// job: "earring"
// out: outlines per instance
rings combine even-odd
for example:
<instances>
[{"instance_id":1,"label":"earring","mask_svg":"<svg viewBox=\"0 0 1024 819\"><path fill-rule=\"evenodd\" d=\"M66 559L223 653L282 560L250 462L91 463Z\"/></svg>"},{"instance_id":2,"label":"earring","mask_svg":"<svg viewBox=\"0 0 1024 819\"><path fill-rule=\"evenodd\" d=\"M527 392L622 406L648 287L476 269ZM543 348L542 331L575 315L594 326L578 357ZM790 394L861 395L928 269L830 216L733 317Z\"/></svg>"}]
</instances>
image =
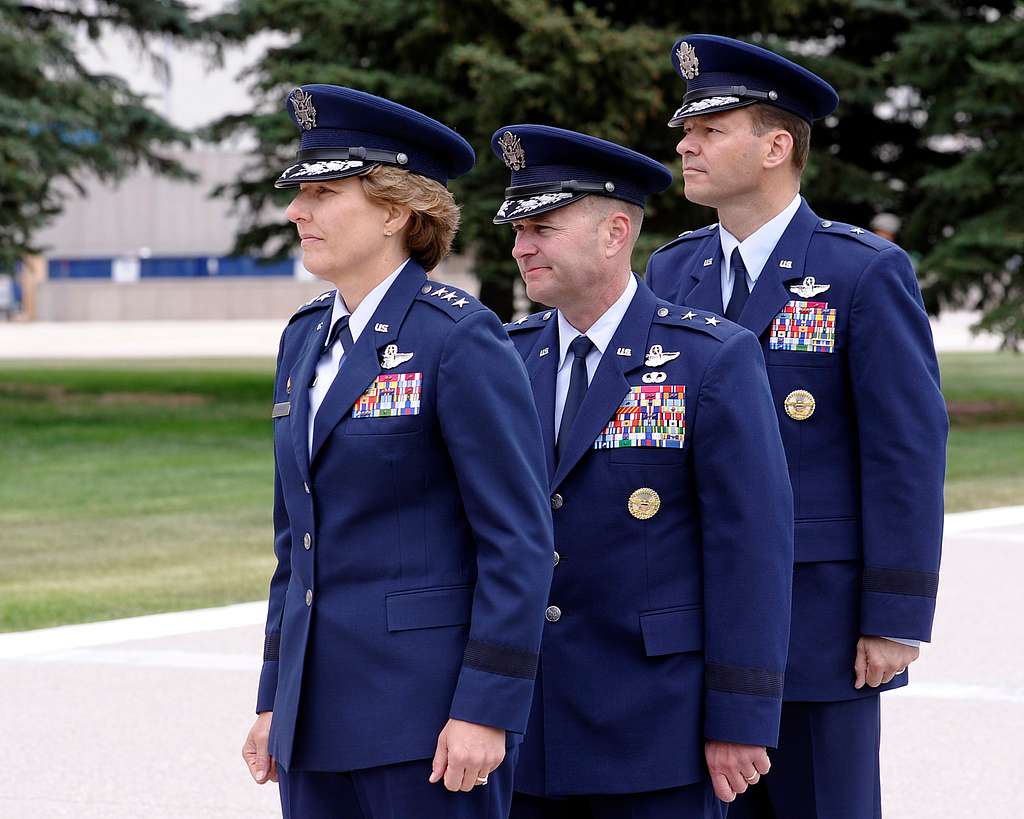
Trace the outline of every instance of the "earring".
<instances>
[{"instance_id":1,"label":"earring","mask_svg":"<svg viewBox=\"0 0 1024 819\"><path fill-rule=\"evenodd\" d=\"M393 234L394 233L390 230L388 230L384 232L384 235L387 237L391 237Z\"/></svg>"}]
</instances>

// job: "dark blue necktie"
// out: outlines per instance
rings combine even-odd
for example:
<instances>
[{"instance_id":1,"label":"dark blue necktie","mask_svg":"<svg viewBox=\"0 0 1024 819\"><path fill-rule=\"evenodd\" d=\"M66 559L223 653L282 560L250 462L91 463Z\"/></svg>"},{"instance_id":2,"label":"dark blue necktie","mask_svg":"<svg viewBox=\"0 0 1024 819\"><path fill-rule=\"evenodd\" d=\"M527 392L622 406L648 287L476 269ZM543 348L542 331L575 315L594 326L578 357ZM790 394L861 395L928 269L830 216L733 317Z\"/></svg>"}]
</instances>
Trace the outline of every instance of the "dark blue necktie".
<instances>
[{"instance_id":1,"label":"dark blue necktie","mask_svg":"<svg viewBox=\"0 0 1024 819\"><path fill-rule=\"evenodd\" d=\"M588 387L588 379L586 361L587 356L594 346L592 342L584 335L579 335L568 345L574 357L572 364L569 385L559 427L559 432L555 450L560 459L563 445L568 437L568 433L583 401Z\"/></svg>"},{"instance_id":2,"label":"dark blue necktie","mask_svg":"<svg viewBox=\"0 0 1024 819\"><path fill-rule=\"evenodd\" d=\"M323 349L322 354L327 353L336 341L340 339L343 347L343 355L339 363L339 369L346 356L352 349L354 342L349 327L350 315L345 315L338 320L331 328Z\"/></svg>"},{"instance_id":3,"label":"dark blue necktie","mask_svg":"<svg viewBox=\"0 0 1024 819\"><path fill-rule=\"evenodd\" d=\"M747 284L747 271L737 245L731 256L730 267L733 274L733 287L731 296L725 312L725 318L737 323L749 295Z\"/></svg>"}]
</instances>

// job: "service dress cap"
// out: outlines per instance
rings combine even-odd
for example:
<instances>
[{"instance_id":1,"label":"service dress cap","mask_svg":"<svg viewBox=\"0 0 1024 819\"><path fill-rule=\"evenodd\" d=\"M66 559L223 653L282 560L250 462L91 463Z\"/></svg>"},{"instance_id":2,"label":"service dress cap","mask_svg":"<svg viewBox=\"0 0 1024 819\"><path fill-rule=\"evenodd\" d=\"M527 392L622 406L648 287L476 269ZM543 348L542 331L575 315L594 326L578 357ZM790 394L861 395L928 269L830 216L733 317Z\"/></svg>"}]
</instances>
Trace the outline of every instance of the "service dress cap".
<instances>
[{"instance_id":1,"label":"service dress cap","mask_svg":"<svg viewBox=\"0 0 1024 819\"><path fill-rule=\"evenodd\" d=\"M300 132L301 140L295 163L285 169L275 183L276 188L297 187L300 183L338 179L365 173L379 165L390 165L427 177L446 185L448 180L466 173L475 165L475 154L469 143L447 126L410 108L380 97L349 88L322 84L311 84L298 87L287 96L286 107Z\"/></svg>"},{"instance_id":2,"label":"service dress cap","mask_svg":"<svg viewBox=\"0 0 1024 819\"><path fill-rule=\"evenodd\" d=\"M647 196L667 189L672 181L671 174L662 163L620 145L584 134L549 126L533 124L517 124L498 128L491 140L492 149L511 171L511 184L505 191L505 199L493 220L496 225L533 216L565 206L590 194L619 199L643 207Z\"/></svg>"},{"instance_id":3,"label":"service dress cap","mask_svg":"<svg viewBox=\"0 0 1024 819\"><path fill-rule=\"evenodd\" d=\"M829 83L803 67L766 49L730 38L704 34L693 34L680 39L673 45L671 58L675 69L686 83L686 93L680 106L667 124L671 127L680 127L688 117L730 110L760 102L786 110L809 122L826 117L834 111L839 101L838 95Z\"/></svg>"}]
</instances>

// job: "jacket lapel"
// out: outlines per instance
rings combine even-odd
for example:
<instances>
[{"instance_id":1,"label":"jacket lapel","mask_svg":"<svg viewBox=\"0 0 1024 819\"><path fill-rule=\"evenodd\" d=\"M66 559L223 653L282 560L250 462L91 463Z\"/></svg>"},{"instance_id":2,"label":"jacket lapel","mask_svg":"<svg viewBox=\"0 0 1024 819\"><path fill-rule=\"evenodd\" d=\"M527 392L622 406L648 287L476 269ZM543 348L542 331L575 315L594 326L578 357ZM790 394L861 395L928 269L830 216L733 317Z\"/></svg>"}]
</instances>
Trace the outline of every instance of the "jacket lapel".
<instances>
[{"instance_id":1,"label":"jacket lapel","mask_svg":"<svg viewBox=\"0 0 1024 819\"><path fill-rule=\"evenodd\" d=\"M391 286L349 353L345 355L338 373L316 415L310 464L314 463L327 438L340 421L346 416L355 402L381 371L379 350L395 340L405 316L427 278L423 270L415 261L410 260ZM387 325L388 329L380 333L374 328L379 325Z\"/></svg>"},{"instance_id":2,"label":"jacket lapel","mask_svg":"<svg viewBox=\"0 0 1024 819\"><path fill-rule=\"evenodd\" d=\"M724 313L721 288L722 248L717 228L701 245L690 261L691 290L681 299L681 303L689 307L694 307L720 315Z\"/></svg>"},{"instance_id":3,"label":"jacket lapel","mask_svg":"<svg viewBox=\"0 0 1024 819\"><path fill-rule=\"evenodd\" d=\"M310 463L308 437L308 422L310 409L309 394L309 387L319 359L323 345L330 330L330 321L331 311L327 310L320 327L309 335L291 374L293 410L290 414L290 429L294 454L303 480L308 483L310 479Z\"/></svg>"},{"instance_id":4,"label":"jacket lapel","mask_svg":"<svg viewBox=\"0 0 1024 819\"><path fill-rule=\"evenodd\" d=\"M578 414L568 431L562 457L557 465L552 483L552 489L557 488L574 466L593 445L595 440L619 407L630 387L624 374L643 364L645 357L645 346L657 302L656 295L642 282L638 282L638 289L603 355L588 389ZM627 357L617 355L618 348L628 348L632 353Z\"/></svg>"},{"instance_id":5,"label":"jacket lapel","mask_svg":"<svg viewBox=\"0 0 1024 819\"><path fill-rule=\"evenodd\" d=\"M530 379L536 407L540 418L546 454L547 471L549 482L554 473L555 467L554 434L554 414L557 368L559 353L558 322L555 317L558 314L552 311L552 315L526 359L525 363ZM547 352L541 355L546 348Z\"/></svg>"},{"instance_id":6,"label":"jacket lapel","mask_svg":"<svg viewBox=\"0 0 1024 819\"><path fill-rule=\"evenodd\" d=\"M805 200L801 205L783 234L765 265L739 318L739 323L760 337L791 298L795 298L787 288L786 282L803 279L809 242L818 224L818 218L811 210Z\"/></svg>"}]
</instances>

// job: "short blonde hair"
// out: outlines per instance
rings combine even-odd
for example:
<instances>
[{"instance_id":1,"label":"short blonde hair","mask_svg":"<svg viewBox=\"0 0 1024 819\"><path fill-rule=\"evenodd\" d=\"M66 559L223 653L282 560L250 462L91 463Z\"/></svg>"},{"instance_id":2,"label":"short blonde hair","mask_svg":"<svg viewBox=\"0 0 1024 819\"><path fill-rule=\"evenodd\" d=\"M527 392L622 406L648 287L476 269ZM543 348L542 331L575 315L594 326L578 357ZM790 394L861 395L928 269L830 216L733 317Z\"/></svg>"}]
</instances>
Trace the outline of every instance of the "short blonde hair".
<instances>
[{"instance_id":1,"label":"short blonde hair","mask_svg":"<svg viewBox=\"0 0 1024 819\"><path fill-rule=\"evenodd\" d=\"M799 174L805 169L809 156L811 133L811 125L797 115L768 104L758 103L749 107L753 136L762 136L771 130L784 130L791 134L793 145L791 157L794 166Z\"/></svg>"},{"instance_id":2,"label":"short blonde hair","mask_svg":"<svg viewBox=\"0 0 1024 819\"><path fill-rule=\"evenodd\" d=\"M409 207L411 212L405 235L408 251L427 271L433 270L449 252L460 222L460 210L449 190L436 181L395 167L379 165L360 177L367 197L377 205L400 204Z\"/></svg>"}]
</instances>

